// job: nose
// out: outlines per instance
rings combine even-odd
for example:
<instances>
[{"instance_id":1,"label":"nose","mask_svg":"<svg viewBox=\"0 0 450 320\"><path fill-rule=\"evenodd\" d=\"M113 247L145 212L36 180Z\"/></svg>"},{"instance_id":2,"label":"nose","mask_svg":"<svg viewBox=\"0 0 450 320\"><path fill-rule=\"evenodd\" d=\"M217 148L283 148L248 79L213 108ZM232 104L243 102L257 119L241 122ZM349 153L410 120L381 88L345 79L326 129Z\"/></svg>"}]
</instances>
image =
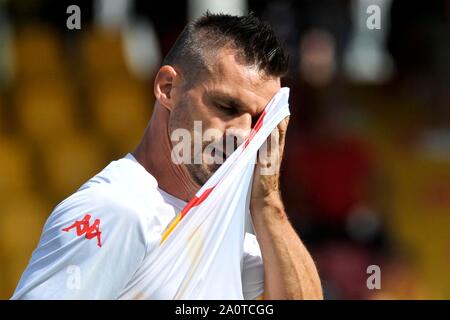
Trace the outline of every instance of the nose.
<instances>
[{"instance_id":1,"label":"nose","mask_svg":"<svg viewBox=\"0 0 450 320\"><path fill-rule=\"evenodd\" d=\"M228 123L226 130L226 136L233 136L237 138L237 144L239 145L247 138L250 133L253 123L253 119L251 114L247 113L243 113L236 117Z\"/></svg>"}]
</instances>

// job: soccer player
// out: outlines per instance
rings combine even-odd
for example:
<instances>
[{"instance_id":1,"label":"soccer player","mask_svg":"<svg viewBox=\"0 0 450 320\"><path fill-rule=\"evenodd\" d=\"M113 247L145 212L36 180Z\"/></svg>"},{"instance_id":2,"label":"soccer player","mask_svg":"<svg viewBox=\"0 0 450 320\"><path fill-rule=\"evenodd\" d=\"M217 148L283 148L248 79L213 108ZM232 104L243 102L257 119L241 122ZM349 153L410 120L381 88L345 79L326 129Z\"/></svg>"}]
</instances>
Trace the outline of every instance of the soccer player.
<instances>
[{"instance_id":1,"label":"soccer player","mask_svg":"<svg viewBox=\"0 0 450 320\"><path fill-rule=\"evenodd\" d=\"M280 88L280 79L287 71L287 59L270 26L252 15L240 16L209 13L187 25L164 60L154 80L155 105L153 115L138 147L122 159L114 161L56 207L46 222L40 241L13 295L12 299L173 299L175 288L168 283L160 284L149 271L156 262L152 257L152 252L160 243L162 232L217 168L217 164L175 164L171 158L172 144L171 133L181 128L193 133L193 121L201 121L203 130L214 129L224 133L228 129L250 129L267 104ZM319 277L312 259L288 220L279 191L279 169L288 121L287 117L272 133L277 137L272 166L278 169L271 175L262 175L260 171L263 161L256 164L250 202L251 216L256 236L246 232L244 239L240 281L230 278L226 287L216 290L213 285L205 298L212 299L322 299L322 292ZM228 278L226 273L216 276Z\"/></svg>"}]
</instances>

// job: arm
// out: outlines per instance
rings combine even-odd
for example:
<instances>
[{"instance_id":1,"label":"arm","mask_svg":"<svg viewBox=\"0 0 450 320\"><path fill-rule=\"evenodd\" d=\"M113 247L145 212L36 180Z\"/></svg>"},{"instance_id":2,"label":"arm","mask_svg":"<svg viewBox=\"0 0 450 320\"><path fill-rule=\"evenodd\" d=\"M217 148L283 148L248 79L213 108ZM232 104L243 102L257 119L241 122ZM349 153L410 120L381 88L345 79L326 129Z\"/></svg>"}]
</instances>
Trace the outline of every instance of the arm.
<instances>
[{"instance_id":1,"label":"arm","mask_svg":"<svg viewBox=\"0 0 450 320\"><path fill-rule=\"evenodd\" d=\"M269 146L267 156L261 156L255 168L255 175L252 189L251 208L251 213L254 227L261 250L264 264L264 299L323 299L320 281L316 267L310 255L288 220L279 191L279 170L284 147L284 140L288 122L288 117L280 123L266 143Z\"/></svg>"}]
</instances>

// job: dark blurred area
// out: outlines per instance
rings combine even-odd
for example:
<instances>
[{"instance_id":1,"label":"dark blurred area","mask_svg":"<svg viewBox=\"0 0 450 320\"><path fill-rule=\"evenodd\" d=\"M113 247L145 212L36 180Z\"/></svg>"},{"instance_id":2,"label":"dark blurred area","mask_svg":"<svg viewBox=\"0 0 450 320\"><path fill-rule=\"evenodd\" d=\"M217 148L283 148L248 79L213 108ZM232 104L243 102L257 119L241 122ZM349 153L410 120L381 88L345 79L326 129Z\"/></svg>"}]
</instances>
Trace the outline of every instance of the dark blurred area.
<instances>
[{"instance_id":1,"label":"dark blurred area","mask_svg":"<svg viewBox=\"0 0 450 320\"><path fill-rule=\"evenodd\" d=\"M450 87L450 1L438 0L433 2L388 0L293 1L235 0L145 1L141 0L65 1L21 0L0 2L0 299L10 297L37 243L44 223L54 206L110 162L123 156L137 145L153 109L153 78L162 59L186 23L208 9L214 12L246 13L250 11L271 23L290 55L291 69L283 84L291 88L291 113L282 178L285 203L290 219L316 261L327 299L450 299ZM70 14L65 11L74 3L81 9L81 30L68 30L66 23ZM369 290L367 267L375 264L381 269L381 289ZM369 29L366 22L371 15L367 9L372 4L380 10L381 28Z\"/></svg>"}]
</instances>

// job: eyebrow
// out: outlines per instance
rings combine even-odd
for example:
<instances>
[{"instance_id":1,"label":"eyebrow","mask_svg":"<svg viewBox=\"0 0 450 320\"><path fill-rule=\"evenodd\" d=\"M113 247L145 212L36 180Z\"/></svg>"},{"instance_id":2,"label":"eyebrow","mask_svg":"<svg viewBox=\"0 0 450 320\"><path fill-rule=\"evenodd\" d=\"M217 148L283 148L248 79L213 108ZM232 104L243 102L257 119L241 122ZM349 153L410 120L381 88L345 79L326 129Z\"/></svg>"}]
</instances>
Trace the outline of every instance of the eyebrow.
<instances>
[{"instance_id":1,"label":"eyebrow","mask_svg":"<svg viewBox=\"0 0 450 320\"><path fill-rule=\"evenodd\" d=\"M225 93L217 91L212 91L208 93L208 96L212 99L218 100L222 102L230 107L232 107L241 111L247 110L250 111L251 109L246 103L237 98L231 96Z\"/></svg>"}]
</instances>

